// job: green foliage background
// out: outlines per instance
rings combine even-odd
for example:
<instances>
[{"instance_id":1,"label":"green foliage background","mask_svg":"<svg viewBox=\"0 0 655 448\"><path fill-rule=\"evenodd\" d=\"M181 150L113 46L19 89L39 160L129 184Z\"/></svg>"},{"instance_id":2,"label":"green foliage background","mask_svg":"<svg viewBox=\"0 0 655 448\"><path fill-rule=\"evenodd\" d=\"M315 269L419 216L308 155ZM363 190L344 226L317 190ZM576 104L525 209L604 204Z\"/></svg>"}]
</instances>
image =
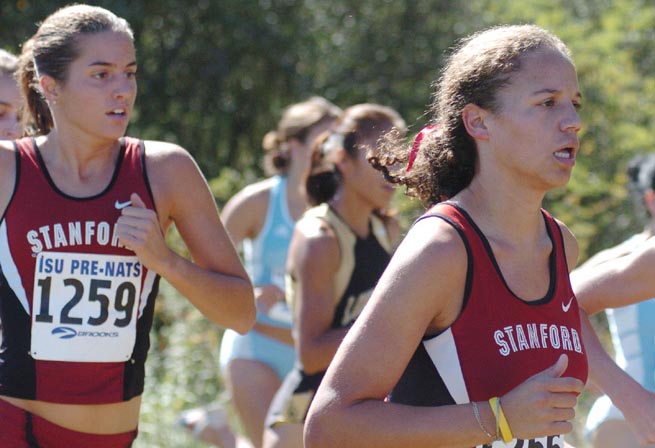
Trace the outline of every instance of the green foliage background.
<instances>
[{"instance_id":1,"label":"green foliage background","mask_svg":"<svg viewBox=\"0 0 655 448\"><path fill-rule=\"evenodd\" d=\"M584 98L582 144L573 178L566 188L550 193L545 206L566 223L579 238L582 259L621 240L644 225L625 195L625 165L638 151L652 151L655 134L655 4L650 0L469 0L463 3L444 0L176 0L108 0L88 2L101 5L126 18L134 28L139 61L139 99L129 133L145 138L175 141L195 155L221 206L236 190L262 175L260 142L265 132L274 127L282 107L317 93L343 106L365 101L379 102L396 108L416 132L426 120L424 113L445 54L456 38L495 24L532 22L552 30L570 46L576 62ZM137 447L200 447L173 425L178 410L216 400L223 388L217 366L221 330L208 323L199 313L163 282L152 339L146 392ZM0 46L14 52L35 31L37 22L66 2L51 0L5 0L0 3ZM399 194L396 204L406 225L414 218L421 208ZM570 439L584 447L578 427ZM586 394L580 408L584 410L591 398ZM174 233L170 237L172 244L180 244Z\"/></svg>"}]
</instances>

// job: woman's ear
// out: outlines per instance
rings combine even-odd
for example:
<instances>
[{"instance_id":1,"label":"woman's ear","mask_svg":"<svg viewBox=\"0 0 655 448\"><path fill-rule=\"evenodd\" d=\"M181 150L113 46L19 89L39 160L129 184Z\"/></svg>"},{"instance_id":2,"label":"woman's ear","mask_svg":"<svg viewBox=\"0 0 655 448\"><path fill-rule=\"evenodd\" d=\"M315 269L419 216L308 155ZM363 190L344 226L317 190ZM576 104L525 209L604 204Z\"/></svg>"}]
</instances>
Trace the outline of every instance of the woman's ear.
<instances>
[{"instance_id":1,"label":"woman's ear","mask_svg":"<svg viewBox=\"0 0 655 448\"><path fill-rule=\"evenodd\" d=\"M477 140L489 140L489 133L485 123L485 119L488 115L488 112L484 109L474 104L470 103L463 108L462 115L463 123L469 135Z\"/></svg>"},{"instance_id":2,"label":"woman's ear","mask_svg":"<svg viewBox=\"0 0 655 448\"><path fill-rule=\"evenodd\" d=\"M41 75L39 80L39 84L41 88L41 92L47 101L52 104L56 103L59 96L60 90L59 83L52 77L48 75Z\"/></svg>"}]
</instances>

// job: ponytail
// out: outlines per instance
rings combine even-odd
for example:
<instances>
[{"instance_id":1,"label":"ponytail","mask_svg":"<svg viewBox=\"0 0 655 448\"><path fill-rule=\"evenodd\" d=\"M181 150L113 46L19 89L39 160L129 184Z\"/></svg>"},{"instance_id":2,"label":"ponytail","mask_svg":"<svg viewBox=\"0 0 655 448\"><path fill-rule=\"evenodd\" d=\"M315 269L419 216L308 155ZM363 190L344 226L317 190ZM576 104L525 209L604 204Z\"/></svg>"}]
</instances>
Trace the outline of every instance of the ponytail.
<instances>
[{"instance_id":1,"label":"ponytail","mask_svg":"<svg viewBox=\"0 0 655 448\"><path fill-rule=\"evenodd\" d=\"M286 149L286 143L281 140L280 135L278 131L273 130L265 134L262 143L262 147L265 151L264 162L264 170L267 176L281 174L286 172L290 164L290 158L287 150Z\"/></svg>"},{"instance_id":2,"label":"ponytail","mask_svg":"<svg viewBox=\"0 0 655 448\"><path fill-rule=\"evenodd\" d=\"M23 44L22 52L19 59L19 65L17 73L18 82L25 102L25 113L22 114L22 124L28 135L43 135L48 133L52 128L54 124L49 107L41 93L38 76L34 61L32 40L29 40Z\"/></svg>"}]
</instances>

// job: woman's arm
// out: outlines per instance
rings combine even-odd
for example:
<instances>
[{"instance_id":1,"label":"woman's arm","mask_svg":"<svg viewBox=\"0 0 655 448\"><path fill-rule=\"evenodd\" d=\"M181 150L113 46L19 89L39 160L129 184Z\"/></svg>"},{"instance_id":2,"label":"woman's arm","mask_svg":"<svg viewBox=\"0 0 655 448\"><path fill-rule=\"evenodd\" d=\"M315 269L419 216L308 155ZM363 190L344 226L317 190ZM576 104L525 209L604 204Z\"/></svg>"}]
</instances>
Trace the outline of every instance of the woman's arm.
<instances>
[{"instance_id":1,"label":"woman's arm","mask_svg":"<svg viewBox=\"0 0 655 448\"><path fill-rule=\"evenodd\" d=\"M618 245L601 251L595 254L576 269L584 269L599 265L603 263L626 255L634 251L635 244L631 239ZM641 243L643 243L647 240L647 236L643 235Z\"/></svg>"},{"instance_id":2,"label":"woman's arm","mask_svg":"<svg viewBox=\"0 0 655 448\"><path fill-rule=\"evenodd\" d=\"M336 305L334 287L334 280L340 264L340 250L338 240L330 227L320 219L302 220L296 225L288 253L287 267L296 284L294 310L294 338L299 359L305 372L310 374L325 371L347 331L345 328L333 329L331 327Z\"/></svg>"},{"instance_id":3,"label":"woman's arm","mask_svg":"<svg viewBox=\"0 0 655 448\"><path fill-rule=\"evenodd\" d=\"M187 152L178 146L157 142L146 142L147 167L157 211L147 209L136 193L131 196L133 205L124 209L118 221L118 234L122 243L134 251L145 266L158 273L188 299L214 323L244 333L248 331L254 322L255 314L252 286L233 246L219 218L215 203L206 181L195 162ZM182 257L167 246L164 239L165 230L171 222L175 224L193 260Z\"/></svg>"},{"instance_id":4,"label":"woman's arm","mask_svg":"<svg viewBox=\"0 0 655 448\"><path fill-rule=\"evenodd\" d=\"M647 390L617 365L603 348L585 312L581 309L582 333L589 362L589 381L595 385L608 395L616 407L622 411L628 423L632 428L636 436L641 444L655 443L655 394Z\"/></svg>"},{"instance_id":5,"label":"woman's arm","mask_svg":"<svg viewBox=\"0 0 655 448\"><path fill-rule=\"evenodd\" d=\"M645 389L616 364L602 346L584 309L580 309L582 334L589 365L589 381L608 395L613 402L623 413L641 443L655 443L655 427L652 422L655 421L655 395ZM595 271L606 263L615 261L629 253L627 245L623 244L601 252L571 273L573 277L583 273L580 278L587 274L595 276ZM565 226L561 225L568 255L572 249L576 254L568 259L569 268L574 266L577 255L577 243L571 233ZM579 290L579 283L574 283L574 292L576 296L584 291Z\"/></svg>"},{"instance_id":6,"label":"woman's arm","mask_svg":"<svg viewBox=\"0 0 655 448\"><path fill-rule=\"evenodd\" d=\"M255 322L253 329L254 330L260 333L285 344L292 346L294 345L294 341L291 330L286 327L282 327L261 322Z\"/></svg>"},{"instance_id":7,"label":"woman's arm","mask_svg":"<svg viewBox=\"0 0 655 448\"><path fill-rule=\"evenodd\" d=\"M471 404L430 407L417 407L385 402L385 398L399 380L416 348L425 334L434 334L452 324L461 309L467 268L466 252L460 237L448 224L426 220L416 224L401 244L364 310L342 343L315 397L306 422L305 443L307 447L358 447L365 446L386 447L409 446L418 448L440 446L469 447L491 442L476 422ZM557 364L531 378L502 398L503 408L512 425L514 435L523 438L560 434L571 431L575 393L582 389L581 381L571 378L559 378L568 364L565 356ZM480 403L481 420L485 427L493 431L495 424L489 404ZM439 227L439 233L435 234L435 226Z\"/></svg>"},{"instance_id":8,"label":"woman's arm","mask_svg":"<svg viewBox=\"0 0 655 448\"><path fill-rule=\"evenodd\" d=\"M609 396L612 401L623 413L641 444L655 443L655 394L648 391L616 364L603 347L589 320L585 307L604 308L618 299L623 289L619 286L621 276L620 272L636 260L629 261L626 257L630 254L625 244L601 252L573 271L571 275L574 292L580 305L582 334L589 363L589 381ZM608 295L601 294L603 287L618 288L610 291ZM615 277L604 278L611 271ZM641 281L636 278L632 281Z\"/></svg>"},{"instance_id":9,"label":"woman's arm","mask_svg":"<svg viewBox=\"0 0 655 448\"><path fill-rule=\"evenodd\" d=\"M573 271L571 275L571 282L580 306L590 315L594 314L607 308L612 308L624 306L654 297L655 293L655 275L653 275L653 266L655 266L655 240L651 239L644 243L643 247L627 255L610 260L595 266L585 267Z\"/></svg>"}]
</instances>

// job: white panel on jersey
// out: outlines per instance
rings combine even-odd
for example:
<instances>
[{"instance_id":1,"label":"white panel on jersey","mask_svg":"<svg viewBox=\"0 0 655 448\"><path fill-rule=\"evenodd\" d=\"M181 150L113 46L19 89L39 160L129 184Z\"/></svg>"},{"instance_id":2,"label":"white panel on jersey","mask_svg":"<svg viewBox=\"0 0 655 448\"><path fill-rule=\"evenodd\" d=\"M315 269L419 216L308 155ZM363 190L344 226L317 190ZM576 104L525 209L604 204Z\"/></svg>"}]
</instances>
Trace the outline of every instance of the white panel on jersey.
<instances>
[{"instance_id":1,"label":"white panel on jersey","mask_svg":"<svg viewBox=\"0 0 655 448\"><path fill-rule=\"evenodd\" d=\"M454 339L450 328L443 333L433 338L423 342L424 346L434 365L448 389L451 395L457 404L469 403L469 397L464 380Z\"/></svg>"},{"instance_id":2,"label":"white panel on jersey","mask_svg":"<svg viewBox=\"0 0 655 448\"><path fill-rule=\"evenodd\" d=\"M10 287L14 292L28 315L30 314L29 304L26 295L17 267L11 255L9 245L6 224L4 220L0 225L0 265Z\"/></svg>"}]
</instances>

